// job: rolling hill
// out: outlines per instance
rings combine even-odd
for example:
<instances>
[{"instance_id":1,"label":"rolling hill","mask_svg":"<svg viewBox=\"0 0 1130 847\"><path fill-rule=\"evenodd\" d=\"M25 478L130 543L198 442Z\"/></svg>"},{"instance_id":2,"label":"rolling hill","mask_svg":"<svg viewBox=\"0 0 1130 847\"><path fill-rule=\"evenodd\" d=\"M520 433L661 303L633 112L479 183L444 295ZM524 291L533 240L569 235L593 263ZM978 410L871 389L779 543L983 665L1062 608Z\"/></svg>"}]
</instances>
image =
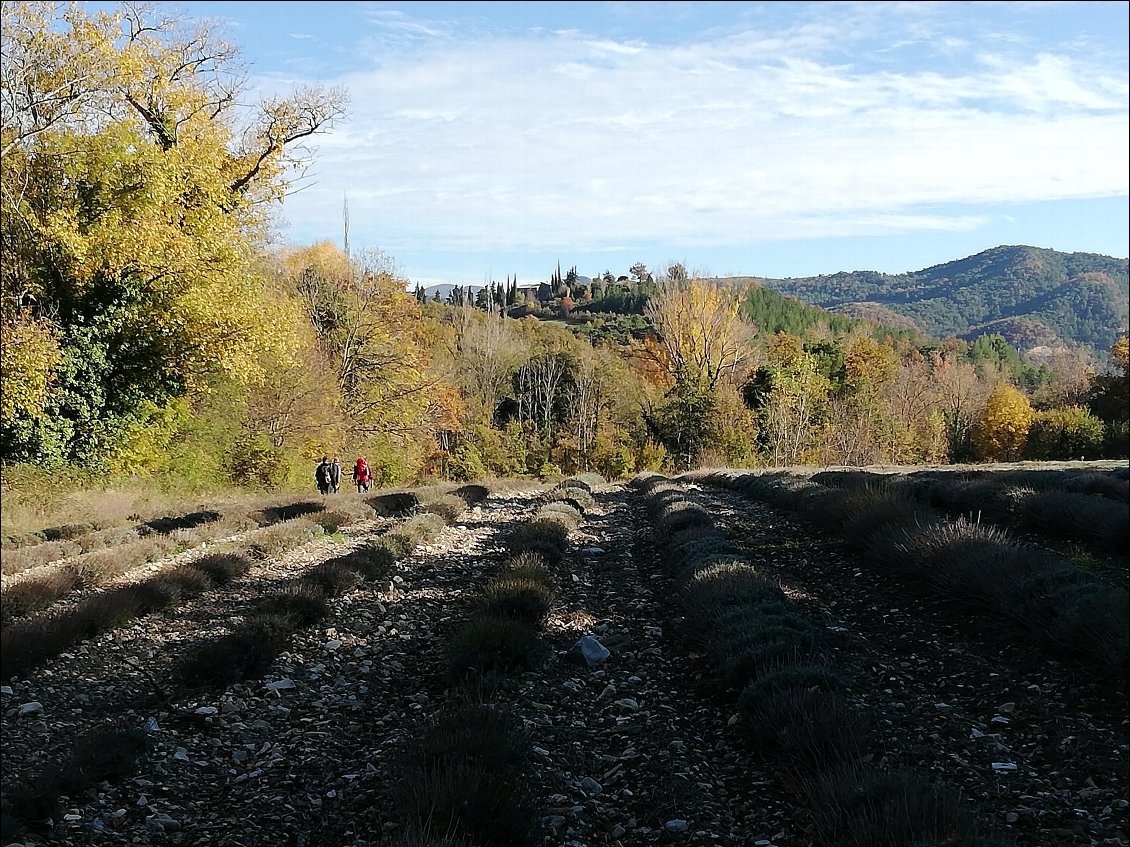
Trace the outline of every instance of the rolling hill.
<instances>
[{"instance_id":1,"label":"rolling hill","mask_svg":"<svg viewBox=\"0 0 1130 847\"><path fill-rule=\"evenodd\" d=\"M1117 338L1127 331L1130 297L1128 260L1087 253L1067 253L1027 246L999 246L975 255L917 271L894 275L870 271L857 271L789 279L740 278L833 312L907 328L911 326L930 336L972 338L997 332L1023 351L1042 345L1055 346L1059 341L1086 346L1102 359Z\"/></svg>"}]
</instances>

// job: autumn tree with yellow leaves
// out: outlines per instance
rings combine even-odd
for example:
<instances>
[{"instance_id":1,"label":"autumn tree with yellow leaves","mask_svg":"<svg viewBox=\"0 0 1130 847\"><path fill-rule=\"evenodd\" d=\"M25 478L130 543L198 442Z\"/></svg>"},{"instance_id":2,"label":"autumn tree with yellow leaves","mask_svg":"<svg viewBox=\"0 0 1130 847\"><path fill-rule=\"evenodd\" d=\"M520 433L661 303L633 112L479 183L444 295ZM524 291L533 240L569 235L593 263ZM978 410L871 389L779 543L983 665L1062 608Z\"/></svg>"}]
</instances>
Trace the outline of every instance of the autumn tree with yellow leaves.
<instances>
[{"instance_id":1,"label":"autumn tree with yellow leaves","mask_svg":"<svg viewBox=\"0 0 1130 847\"><path fill-rule=\"evenodd\" d=\"M260 103L249 119L242 119L239 55L212 24L188 24L127 3L110 12L89 12L81 4L3 3L3 73L0 77L0 239L5 257L0 286L0 314L4 336L16 331L20 346L4 345L4 369L25 393L2 411L0 442L5 459L53 465L69 461L94 467L158 408L203 389L219 375L249 384L264 377L263 363L297 347L290 303L270 296L252 258L269 222L272 204L285 194L295 167L309 157L301 142L329 128L344 112L344 91L310 89Z\"/></svg>"},{"instance_id":2,"label":"autumn tree with yellow leaves","mask_svg":"<svg viewBox=\"0 0 1130 847\"><path fill-rule=\"evenodd\" d=\"M989 395L985 411L973 427L972 442L978 458L993 461L1014 461L1020 458L1024 450L1034 418L1034 412L1026 396L1014 386L1005 382L999 382Z\"/></svg>"}]
</instances>

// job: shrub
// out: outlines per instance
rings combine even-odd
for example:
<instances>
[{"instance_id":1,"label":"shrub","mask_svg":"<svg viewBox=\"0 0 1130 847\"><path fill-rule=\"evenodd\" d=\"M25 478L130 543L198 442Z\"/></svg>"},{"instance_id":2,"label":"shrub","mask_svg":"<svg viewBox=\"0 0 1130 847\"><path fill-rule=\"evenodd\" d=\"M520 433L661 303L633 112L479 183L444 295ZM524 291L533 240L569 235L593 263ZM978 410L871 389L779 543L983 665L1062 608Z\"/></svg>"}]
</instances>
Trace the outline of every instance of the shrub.
<instances>
[{"instance_id":1,"label":"shrub","mask_svg":"<svg viewBox=\"0 0 1130 847\"><path fill-rule=\"evenodd\" d=\"M87 553L74 558L70 564L83 578L85 582L94 585L100 585L140 565L157 560L172 552L175 546L174 542L163 536L151 536L132 543Z\"/></svg>"},{"instance_id":2,"label":"shrub","mask_svg":"<svg viewBox=\"0 0 1130 847\"><path fill-rule=\"evenodd\" d=\"M825 666L812 664L787 667L765 675L761 678L748 684L743 690L739 698L739 708L753 707L771 695L787 690L804 691L816 690L826 692L840 691L843 687L842 679Z\"/></svg>"},{"instance_id":3,"label":"shrub","mask_svg":"<svg viewBox=\"0 0 1130 847\"><path fill-rule=\"evenodd\" d=\"M416 516L382 536L377 543L388 550L398 561L411 555L419 544L432 540L442 531L446 524L440 516L433 514L425 514Z\"/></svg>"},{"instance_id":4,"label":"shrub","mask_svg":"<svg viewBox=\"0 0 1130 847\"><path fill-rule=\"evenodd\" d=\"M480 485L472 484L462 486L455 489L452 493L465 501L468 506L473 506L483 501L489 496L489 490L486 486Z\"/></svg>"},{"instance_id":5,"label":"shrub","mask_svg":"<svg viewBox=\"0 0 1130 847\"><path fill-rule=\"evenodd\" d=\"M591 494L592 490L592 486L584 480L578 477L569 477L556 485L554 491L567 491L570 489L576 489L586 493Z\"/></svg>"},{"instance_id":6,"label":"shrub","mask_svg":"<svg viewBox=\"0 0 1130 847\"><path fill-rule=\"evenodd\" d=\"M931 781L924 776L907 772L883 773L846 767L804 782L820 841L843 847L901 847L918 842L965 843L976 834L973 821L958 792L951 787Z\"/></svg>"},{"instance_id":7,"label":"shrub","mask_svg":"<svg viewBox=\"0 0 1130 847\"><path fill-rule=\"evenodd\" d=\"M535 632L528 627L515 621L480 614L455 635L449 643L449 667L455 676L460 677L471 671L481 673L496 671L506 673L520 672L537 668L547 657L548 651Z\"/></svg>"},{"instance_id":8,"label":"shrub","mask_svg":"<svg viewBox=\"0 0 1130 847\"><path fill-rule=\"evenodd\" d=\"M314 566L307 570L299 579L300 583L307 586L329 598L335 597L346 593L361 583L362 575L346 561L342 559L331 559Z\"/></svg>"},{"instance_id":9,"label":"shrub","mask_svg":"<svg viewBox=\"0 0 1130 847\"><path fill-rule=\"evenodd\" d=\"M513 555L504 562L501 568L500 575L509 578L530 580L551 587L557 583L553 573L545 559L541 554L533 551L527 551Z\"/></svg>"},{"instance_id":10,"label":"shrub","mask_svg":"<svg viewBox=\"0 0 1130 847\"><path fill-rule=\"evenodd\" d=\"M1062 652L1087 659L1095 664L1121 676L1126 676L1130 650L1130 600L1124 589L1085 584L1068 585L1056 592L1044 608L1044 614L1033 614L1028 623L1047 642Z\"/></svg>"},{"instance_id":11,"label":"shrub","mask_svg":"<svg viewBox=\"0 0 1130 847\"><path fill-rule=\"evenodd\" d=\"M263 614L260 609L260 614L248 620L230 634L192 645L179 663L175 674L181 683L189 687L225 686L259 676L267 670L284 645L290 632L297 628L298 617L288 615Z\"/></svg>"},{"instance_id":12,"label":"shrub","mask_svg":"<svg viewBox=\"0 0 1130 847\"><path fill-rule=\"evenodd\" d=\"M447 833L471 836L481 845L521 845L529 843L536 811L527 779L530 740L516 720L483 704L447 706L426 728L420 740L406 751L406 762L396 789L397 806L405 810L411 824Z\"/></svg>"},{"instance_id":13,"label":"shrub","mask_svg":"<svg viewBox=\"0 0 1130 847\"><path fill-rule=\"evenodd\" d=\"M460 481L467 481L481 478L487 475L487 469L481 451L473 444L467 443L457 447L448 454L446 469L446 474L449 479Z\"/></svg>"},{"instance_id":14,"label":"shrub","mask_svg":"<svg viewBox=\"0 0 1130 847\"><path fill-rule=\"evenodd\" d=\"M103 730L89 733L77 739L69 755L62 759L47 765L39 776L5 794L14 817L30 823L40 823L55 815L59 799L63 795L76 797L100 782L116 780L136 773L138 761L150 748L149 738L143 730L111 731Z\"/></svg>"},{"instance_id":15,"label":"shrub","mask_svg":"<svg viewBox=\"0 0 1130 847\"><path fill-rule=\"evenodd\" d=\"M554 590L542 582L511 576L504 576L492 580L487 586L480 601L483 612L488 616L520 622L532 627L543 624L552 606Z\"/></svg>"},{"instance_id":16,"label":"shrub","mask_svg":"<svg viewBox=\"0 0 1130 847\"><path fill-rule=\"evenodd\" d=\"M367 499L367 503L378 516L394 517L412 513L421 503L414 493L408 492L394 492L381 494Z\"/></svg>"},{"instance_id":17,"label":"shrub","mask_svg":"<svg viewBox=\"0 0 1130 847\"><path fill-rule=\"evenodd\" d=\"M864 755L871 741L871 731L868 717L855 710L839 691L828 689L827 677L815 674L805 681L798 673L788 680L782 679L795 670L785 669L753 682L743 689L738 705L748 732L754 743L779 757L783 764L798 775L821 771L838 763L850 761ZM784 684L777 687L765 684L771 676Z\"/></svg>"},{"instance_id":18,"label":"shrub","mask_svg":"<svg viewBox=\"0 0 1130 847\"><path fill-rule=\"evenodd\" d=\"M424 511L438 515L446 521L450 523L467 509L467 502L454 494L439 495L424 503L422 507Z\"/></svg>"},{"instance_id":19,"label":"shrub","mask_svg":"<svg viewBox=\"0 0 1130 847\"><path fill-rule=\"evenodd\" d=\"M324 510L327 505L322 501L304 500L264 508L251 514L252 519L262 526L267 526L288 521Z\"/></svg>"},{"instance_id":20,"label":"shrub","mask_svg":"<svg viewBox=\"0 0 1130 847\"><path fill-rule=\"evenodd\" d=\"M236 553L211 553L194 560L191 565L206 574L212 583L218 586L224 586L247 573L250 569L252 563L246 556Z\"/></svg>"},{"instance_id":21,"label":"shrub","mask_svg":"<svg viewBox=\"0 0 1130 847\"><path fill-rule=\"evenodd\" d=\"M915 578L944 593L965 597L990 608L999 608L1008 601L1017 581L1030 571L1036 554L1011 542L1007 532L991 525L978 524L959 517L958 520L918 527L889 528L875 537L869 551L874 562L885 569Z\"/></svg>"},{"instance_id":22,"label":"shrub","mask_svg":"<svg viewBox=\"0 0 1130 847\"><path fill-rule=\"evenodd\" d=\"M558 519L570 530L575 529L580 523L582 519L582 511L561 501L545 504L537 511L537 517Z\"/></svg>"},{"instance_id":23,"label":"shrub","mask_svg":"<svg viewBox=\"0 0 1130 847\"><path fill-rule=\"evenodd\" d=\"M318 587L297 582L274 595L259 600L253 608L252 618L274 617L292 621L295 629L305 628L327 617L329 612L326 596Z\"/></svg>"},{"instance_id":24,"label":"shrub","mask_svg":"<svg viewBox=\"0 0 1130 847\"><path fill-rule=\"evenodd\" d=\"M839 531L844 531L844 539L857 548L865 547L876 534L892 526L911 526L922 522L922 508L903 496L893 494L882 486L868 487L839 492L834 499L825 503L827 520Z\"/></svg>"},{"instance_id":25,"label":"shrub","mask_svg":"<svg viewBox=\"0 0 1130 847\"><path fill-rule=\"evenodd\" d=\"M152 534L168 534L176 530L191 529L211 522L218 521L221 517L221 513L212 510L198 511L178 516L168 516L152 519L136 526L137 533L141 536Z\"/></svg>"},{"instance_id":26,"label":"shrub","mask_svg":"<svg viewBox=\"0 0 1130 847\"><path fill-rule=\"evenodd\" d=\"M97 531L99 527L93 523L75 523L52 527L42 530L42 534L45 539L50 542L65 540L72 540L91 532Z\"/></svg>"},{"instance_id":27,"label":"shrub","mask_svg":"<svg viewBox=\"0 0 1130 847\"><path fill-rule=\"evenodd\" d=\"M242 541L242 549L252 556L264 559L278 556L325 534L323 528L307 518L293 518L282 523L266 527L248 534Z\"/></svg>"},{"instance_id":28,"label":"shrub","mask_svg":"<svg viewBox=\"0 0 1130 847\"><path fill-rule=\"evenodd\" d=\"M128 586L105 593L107 597L120 593L127 594L134 588L139 587L143 589L151 585L159 588L161 593L170 598L163 603L145 608L144 612L152 611L179 600L194 597L206 591L211 585L212 581L208 573L192 564L185 564L166 568L148 579L142 581L135 586Z\"/></svg>"},{"instance_id":29,"label":"shrub","mask_svg":"<svg viewBox=\"0 0 1130 847\"><path fill-rule=\"evenodd\" d=\"M684 501L669 505L662 510L657 524L661 534L665 537L677 532L691 528L705 528L713 526L713 518L709 511L703 506L692 502Z\"/></svg>"},{"instance_id":30,"label":"shrub","mask_svg":"<svg viewBox=\"0 0 1130 847\"><path fill-rule=\"evenodd\" d=\"M437 762L446 759L465 759L475 761L490 769L501 771L513 771L523 769L528 763L530 742L528 735L519 722L509 715L486 704L474 703L456 703L444 707L428 726L419 741L419 752L426 762Z\"/></svg>"},{"instance_id":31,"label":"shrub","mask_svg":"<svg viewBox=\"0 0 1130 847\"><path fill-rule=\"evenodd\" d=\"M774 600L783 602L784 596L778 585L762 576L748 564L733 561L710 565L694 573L680 591L679 602L694 617L708 620L728 607Z\"/></svg>"},{"instance_id":32,"label":"shrub","mask_svg":"<svg viewBox=\"0 0 1130 847\"><path fill-rule=\"evenodd\" d=\"M537 809L526 774L520 770L497 771L470 757L446 757L433 759L411 752L401 771L404 777L396 782L396 807L403 810L412 825L433 828L437 831L470 837L484 847L520 847L530 844Z\"/></svg>"},{"instance_id":33,"label":"shrub","mask_svg":"<svg viewBox=\"0 0 1130 847\"><path fill-rule=\"evenodd\" d=\"M546 519L534 519L521 525L511 533L507 546L514 552L534 551L540 554L553 565L560 562L567 548L568 529L559 522Z\"/></svg>"},{"instance_id":34,"label":"shrub","mask_svg":"<svg viewBox=\"0 0 1130 847\"><path fill-rule=\"evenodd\" d=\"M392 554L387 548L376 545L368 545L355 549L339 559L361 575L364 580L369 581L386 578L390 573L395 560Z\"/></svg>"},{"instance_id":35,"label":"shrub","mask_svg":"<svg viewBox=\"0 0 1130 847\"><path fill-rule=\"evenodd\" d=\"M4 550L0 555L3 559L0 568L5 575L16 574L82 553L82 548L76 543L69 541L56 541L30 546L17 547Z\"/></svg>"},{"instance_id":36,"label":"shrub","mask_svg":"<svg viewBox=\"0 0 1130 847\"><path fill-rule=\"evenodd\" d=\"M1102 421L1079 405L1037 412L1028 433L1026 452L1030 458L1045 460L1064 459L1076 459L1088 455L1093 458L1101 455L1105 435Z\"/></svg>"},{"instance_id":37,"label":"shrub","mask_svg":"<svg viewBox=\"0 0 1130 847\"><path fill-rule=\"evenodd\" d=\"M81 579L78 573L71 568L63 567L46 574L27 578L5 589L0 596L0 620L5 627L13 620L45 609L80 586Z\"/></svg>"},{"instance_id":38,"label":"shrub","mask_svg":"<svg viewBox=\"0 0 1130 847\"><path fill-rule=\"evenodd\" d=\"M785 627L767 627L761 631L752 633L732 644L721 645L714 651L718 658L719 672L730 685L739 688L776 670L797 664L812 652L815 642L811 635Z\"/></svg>"}]
</instances>

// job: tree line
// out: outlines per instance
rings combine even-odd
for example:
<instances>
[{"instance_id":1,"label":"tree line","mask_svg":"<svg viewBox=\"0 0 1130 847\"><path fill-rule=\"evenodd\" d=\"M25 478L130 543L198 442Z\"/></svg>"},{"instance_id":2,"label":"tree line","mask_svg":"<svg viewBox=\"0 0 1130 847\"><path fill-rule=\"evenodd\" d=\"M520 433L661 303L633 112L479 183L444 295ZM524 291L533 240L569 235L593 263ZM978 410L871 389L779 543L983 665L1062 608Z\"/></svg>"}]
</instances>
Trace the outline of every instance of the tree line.
<instances>
[{"instance_id":1,"label":"tree line","mask_svg":"<svg viewBox=\"0 0 1130 847\"><path fill-rule=\"evenodd\" d=\"M817 311L759 289L738 288L688 272L680 262L654 274L644 264L587 278L558 267L544 284L520 287L516 278L436 302L399 274L392 259L376 250L349 255L328 242L284 248L271 245L272 216L313 154L303 144L345 117L347 94L342 90L304 89L245 108L238 53L211 24L170 19L128 3L111 13L37 2L4 4L0 216L4 261L0 284L0 453L7 483L37 473L156 478L173 486L307 484L311 463L323 454L366 455L382 485L427 477L550 476L592 469L608 477L700 465L841 464L1126 455L1126 343L1114 345L1114 368L1098 374L1073 350L1039 363L1025 362L1002 338L941 342Z\"/></svg>"}]
</instances>

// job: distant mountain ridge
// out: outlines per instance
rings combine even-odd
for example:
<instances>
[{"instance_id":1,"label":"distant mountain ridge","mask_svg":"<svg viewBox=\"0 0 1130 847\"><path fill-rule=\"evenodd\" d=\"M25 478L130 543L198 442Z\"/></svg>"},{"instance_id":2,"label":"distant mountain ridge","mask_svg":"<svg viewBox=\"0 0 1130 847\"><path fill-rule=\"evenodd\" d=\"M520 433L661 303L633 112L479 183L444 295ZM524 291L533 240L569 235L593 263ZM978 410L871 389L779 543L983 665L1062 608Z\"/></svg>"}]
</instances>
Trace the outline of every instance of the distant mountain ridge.
<instances>
[{"instance_id":1,"label":"distant mountain ridge","mask_svg":"<svg viewBox=\"0 0 1130 847\"><path fill-rule=\"evenodd\" d=\"M984 334L999 333L1024 352L1038 346L1054 346L1063 342L1087 346L1101 359L1119 336L1126 333L1130 311L1130 262L1126 259L1087 253L1067 253L1027 246L999 246L971 256L920 270L894 275L870 271L841 272L830 275L782 279L743 277L733 279L751 282L833 312L920 331L935 338L958 337L970 340Z\"/></svg>"}]
</instances>

